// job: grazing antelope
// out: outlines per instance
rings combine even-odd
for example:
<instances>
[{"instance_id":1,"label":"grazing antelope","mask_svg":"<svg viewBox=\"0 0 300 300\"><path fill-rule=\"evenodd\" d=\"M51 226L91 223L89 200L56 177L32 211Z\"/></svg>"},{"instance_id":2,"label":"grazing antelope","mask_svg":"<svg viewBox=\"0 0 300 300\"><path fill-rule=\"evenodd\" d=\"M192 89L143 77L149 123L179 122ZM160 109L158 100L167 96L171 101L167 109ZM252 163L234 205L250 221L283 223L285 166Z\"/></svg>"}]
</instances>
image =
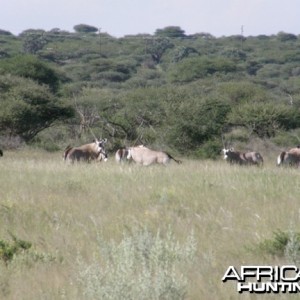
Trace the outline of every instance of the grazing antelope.
<instances>
[{"instance_id":1,"label":"grazing antelope","mask_svg":"<svg viewBox=\"0 0 300 300\"><path fill-rule=\"evenodd\" d=\"M169 154L165 152L157 151L152 150L144 146L138 146L136 147L130 147L128 148L128 152L127 159L131 159L137 163L142 165L144 166L148 166L155 163L167 165L170 161L171 159L175 161L177 164L183 163L179 160L177 160Z\"/></svg>"},{"instance_id":2,"label":"grazing antelope","mask_svg":"<svg viewBox=\"0 0 300 300\"><path fill-rule=\"evenodd\" d=\"M104 146L104 144L108 141L105 139L100 141L96 139L92 142L94 143L87 144L77 147L73 147L69 146L65 149L64 154L64 160L69 162L74 163L75 159L77 161L84 161L89 162L92 160L97 160L101 153L105 153Z\"/></svg>"},{"instance_id":3,"label":"grazing antelope","mask_svg":"<svg viewBox=\"0 0 300 300\"><path fill-rule=\"evenodd\" d=\"M224 155L224 159L230 163L230 164L249 165L262 165L263 163L263 158L260 153L256 152L248 152L244 153L236 151L235 152L233 148L228 149L224 148L222 151Z\"/></svg>"},{"instance_id":4,"label":"grazing antelope","mask_svg":"<svg viewBox=\"0 0 300 300\"><path fill-rule=\"evenodd\" d=\"M277 158L277 166L283 165L296 166L300 167L300 145L299 145L295 148L293 148L287 151L285 151L281 152L279 156Z\"/></svg>"}]
</instances>

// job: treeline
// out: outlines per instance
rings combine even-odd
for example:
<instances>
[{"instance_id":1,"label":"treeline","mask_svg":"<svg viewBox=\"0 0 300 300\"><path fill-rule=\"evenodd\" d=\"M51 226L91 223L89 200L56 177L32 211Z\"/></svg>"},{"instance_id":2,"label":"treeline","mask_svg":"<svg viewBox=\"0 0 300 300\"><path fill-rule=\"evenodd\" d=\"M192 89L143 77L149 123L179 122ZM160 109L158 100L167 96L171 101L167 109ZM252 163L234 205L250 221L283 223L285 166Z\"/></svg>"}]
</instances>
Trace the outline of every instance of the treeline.
<instances>
[{"instance_id":1,"label":"treeline","mask_svg":"<svg viewBox=\"0 0 300 300\"><path fill-rule=\"evenodd\" d=\"M222 137L232 142L247 143L253 137L265 139L280 145L299 144L300 128L300 37L292 34L281 32L276 35L248 37L240 35L217 38L207 33L188 35L179 27L172 26L157 30L152 36L144 34L115 38L90 25L80 24L73 27L75 32L71 33L56 28L50 31L28 29L16 37L6 30L0 30L0 117L1 145L4 149L12 139L41 146L49 150L57 150L67 143L90 139L92 134L110 139L112 150L118 146L139 143L167 148L199 157L214 158L222 146Z\"/></svg>"}]
</instances>

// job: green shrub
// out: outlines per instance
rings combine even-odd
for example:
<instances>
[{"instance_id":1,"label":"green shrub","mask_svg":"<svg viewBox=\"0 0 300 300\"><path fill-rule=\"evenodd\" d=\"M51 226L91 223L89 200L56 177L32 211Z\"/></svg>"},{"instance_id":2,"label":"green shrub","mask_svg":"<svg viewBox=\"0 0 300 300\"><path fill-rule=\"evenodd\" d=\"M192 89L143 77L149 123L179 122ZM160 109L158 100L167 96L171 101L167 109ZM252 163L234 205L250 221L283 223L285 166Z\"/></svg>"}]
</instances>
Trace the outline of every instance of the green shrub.
<instances>
[{"instance_id":1,"label":"green shrub","mask_svg":"<svg viewBox=\"0 0 300 300\"><path fill-rule=\"evenodd\" d=\"M81 33L93 33L98 31L98 28L90 25L82 24L77 24L79 25L75 25L73 28L76 32Z\"/></svg>"},{"instance_id":2,"label":"green shrub","mask_svg":"<svg viewBox=\"0 0 300 300\"><path fill-rule=\"evenodd\" d=\"M281 131L276 134L274 138L271 138L271 141L275 144L282 147L294 147L300 143L299 136L300 138L300 130L299 130L295 129L297 130L287 132L285 131Z\"/></svg>"},{"instance_id":3,"label":"green shrub","mask_svg":"<svg viewBox=\"0 0 300 300\"><path fill-rule=\"evenodd\" d=\"M294 262L300 258L300 232L294 232L292 231L286 232L279 230L273 233L273 238L265 240L259 244L259 248L262 253L269 254L276 256L282 257L284 256Z\"/></svg>"},{"instance_id":4,"label":"green shrub","mask_svg":"<svg viewBox=\"0 0 300 300\"><path fill-rule=\"evenodd\" d=\"M79 274L78 279L83 287L85 299L176 299L184 299L186 296L187 284L187 278L180 271L193 263L196 250L196 243L194 235L190 234L187 238L186 242L181 244L177 241L171 231L169 230L164 237L160 232L153 234L146 229L142 230L135 230L130 234L124 234L123 239L118 243L112 241L108 243L100 238L99 243L100 258L91 264L84 263L81 258L78 261Z\"/></svg>"},{"instance_id":5,"label":"green shrub","mask_svg":"<svg viewBox=\"0 0 300 300\"><path fill-rule=\"evenodd\" d=\"M214 139L206 142L200 147L198 151L195 152L195 154L197 158L206 159L216 159L220 157L221 150L222 148L222 144L221 139Z\"/></svg>"},{"instance_id":6,"label":"green shrub","mask_svg":"<svg viewBox=\"0 0 300 300\"><path fill-rule=\"evenodd\" d=\"M127 80L129 77L128 75L121 72L113 71L106 71L104 72L99 73L95 75L94 76L93 80L106 80L115 82L119 82Z\"/></svg>"},{"instance_id":7,"label":"green shrub","mask_svg":"<svg viewBox=\"0 0 300 300\"><path fill-rule=\"evenodd\" d=\"M173 65L170 69L169 76L170 81L173 83L179 82L178 83L190 82L194 80L208 76L218 72L226 74L227 73L236 71L236 64L232 61L226 58L220 58L198 57L192 57L184 59L178 63Z\"/></svg>"},{"instance_id":8,"label":"green shrub","mask_svg":"<svg viewBox=\"0 0 300 300\"><path fill-rule=\"evenodd\" d=\"M242 143L246 143L249 141L250 135L249 137L249 133L246 128L240 127L233 127L229 132L224 135L225 141L226 143L230 143L226 146L230 146L231 143L238 142Z\"/></svg>"},{"instance_id":9,"label":"green shrub","mask_svg":"<svg viewBox=\"0 0 300 300\"><path fill-rule=\"evenodd\" d=\"M269 137L267 138L274 137L276 133L281 129L286 130L294 129L299 127L300 112L292 107L285 105L274 105L274 103L268 102L269 103L253 102L248 102L243 104L233 107L231 111L228 116L228 123L232 126L243 126L249 130L249 133L255 133L258 137L262 138Z\"/></svg>"},{"instance_id":10,"label":"green shrub","mask_svg":"<svg viewBox=\"0 0 300 300\"><path fill-rule=\"evenodd\" d=\"M32 55L21 55L6 59L0 62L0 74L10 74L16 76L32 79L39 84L42 85L44 84L48 86L53 93L57 92L59 87L59 77L56 71L46 63L40 60Z\"/></svg>"},{"instance_id":11,"label":"green shrub","mask_svg":"<svg viewBox=\"0 0 300 300\"><path fill-rule=\"evenodd\" d=\"M23 251L28 250L32 245L31 243L17 238L12 234L10 234L12 238L13 241L9 242L9 241L0 240L0 260L5 262L6 264L11 261L14 257L16 255L22 252Z\"/></svg>"}]
</instances>

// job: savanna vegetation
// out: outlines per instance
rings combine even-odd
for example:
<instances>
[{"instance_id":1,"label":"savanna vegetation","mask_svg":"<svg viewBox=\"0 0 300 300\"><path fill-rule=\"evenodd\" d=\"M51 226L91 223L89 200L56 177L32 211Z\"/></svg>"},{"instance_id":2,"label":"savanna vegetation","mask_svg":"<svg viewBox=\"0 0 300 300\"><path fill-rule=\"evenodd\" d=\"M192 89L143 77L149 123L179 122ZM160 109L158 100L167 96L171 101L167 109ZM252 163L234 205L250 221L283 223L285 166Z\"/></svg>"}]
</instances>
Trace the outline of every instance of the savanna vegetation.
<instances>
[{"instance_id":1,"label":"savanna vegetation","mask_svg":"<svg viewBox=\"0 0 300 300\"><path fill-rule=\"evenodd\" d=\"M253 137L284 147L299 143L300 107L299 73L300 67L299 36L282 32L275 35L246 36L240 35L216 38L208 33L186 34L180 27L172 26L156 30L153 35L145 34L115 38L91 25L79 24L74 26L74 32L68 32L55 28L49 31L29 29L16 36L5 30L0 30L0 86L1 100L0 115L1 145L7 148L22 142L51 150L58 150L67 144L91 139L91 130L98 136L106 136L110 142L109 149L114 150L117 146L143 143L200 158L216 158L222 145L221 136L231 143L253 148Z\"/></svg>"},{"instance_id":2,"label":"savanna vegetation","mask_svg":"<svg viewBox=\"0 0 300 300\"><path fill-rule=\"evenodd\" d=\"M186 34L180 27L172 26L156 30L153 35L144 34L115 38L91 25L77 24L71 33L55 28L49 31L28 29L16 36L5 30L0 30L0 144L4 154L0 161L0 299L240 299L233 282L221 283L228 266L300 264L299 204L299 170L292 168L275 168L275 159L279 150L300 144L300 36L282 32L271 36L246 37L241 35L217 38L208 33ZM132 164L117 165L111 157L117 147L139 143L169 151L183 160L183 164L142 168ZM67 165L62 162L62 150L69 144L78 145L92 140L94 136L108 138L107 149L110 155L108 163ZM238 148L259 150L265 158L264 168L231 166L218 159L224 141ZM285 300L286 294L270 296ZM252 299L256 295L245 294L243 298Z\"/></svg>"}]
</instances>

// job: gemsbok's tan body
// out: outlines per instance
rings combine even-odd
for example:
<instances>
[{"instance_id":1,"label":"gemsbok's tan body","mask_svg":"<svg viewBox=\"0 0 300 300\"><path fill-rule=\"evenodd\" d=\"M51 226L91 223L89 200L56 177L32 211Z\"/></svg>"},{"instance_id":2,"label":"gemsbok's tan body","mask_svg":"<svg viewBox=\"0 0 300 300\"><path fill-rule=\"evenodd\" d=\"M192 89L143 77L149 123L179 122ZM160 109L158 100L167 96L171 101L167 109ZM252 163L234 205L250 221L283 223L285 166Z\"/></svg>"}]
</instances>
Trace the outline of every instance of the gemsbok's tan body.
<instances>
[{"instance_id":1,"label":"gemsbok's tan body","mask_svg":"<svg viewBox=\"0 0 300 300\"><path fill-rule=\"evenodd\" d=\"M144 166L148 166L152 164L161 164L166 165L171 161L169 160L173 160L180 165L181 161L177 160L169 154L165 152L152 150L144 146L139 146L137 147L130 147L128 148L128 152L127 159L131 159L137 163L142 165Z\"/></svg>"},{"instance_id":2,"label":"gemsbok's tan body","mask_svg":"<svg viewBox=\"0 0 300 300\"><path fill-rule=\"evenodd\" d=\"M264 160L263 159L262 155L258 152L242 152L234 151L234 149L233 148L229 149L224 148L222 151L224 155L224 159L230 163L230 164L249 165L262 165Z\"/></svg>"},{"instance_id":3,"label":"gemsbok's tan body","mask_svg":"<svg viewBox=\"0 0 300 300\"><path fill-rule=\"evenodd\" d=\"M289 149L291 150L281 152L279 156L277 158L277 166L283 165L296 166L300 167L300 145L295 148Z\"/></svg>"},{"instance_id":4,"label":"gemsbok's tan body","mask_svg":"<svg viewBox=\"0 0 300 300\"><path fill-rule=\"evenodd\" d=\"M94 142L77 147L72 147L68 146L65 150L64 155L64 160L71 163L82 161L89 162L92 160L100 160L101 161L103 157L102 155L106 156L106 153L104 149L104 145L106 142L106 140L99 140L95 139Z\"/></svg>"}]
</instances>

